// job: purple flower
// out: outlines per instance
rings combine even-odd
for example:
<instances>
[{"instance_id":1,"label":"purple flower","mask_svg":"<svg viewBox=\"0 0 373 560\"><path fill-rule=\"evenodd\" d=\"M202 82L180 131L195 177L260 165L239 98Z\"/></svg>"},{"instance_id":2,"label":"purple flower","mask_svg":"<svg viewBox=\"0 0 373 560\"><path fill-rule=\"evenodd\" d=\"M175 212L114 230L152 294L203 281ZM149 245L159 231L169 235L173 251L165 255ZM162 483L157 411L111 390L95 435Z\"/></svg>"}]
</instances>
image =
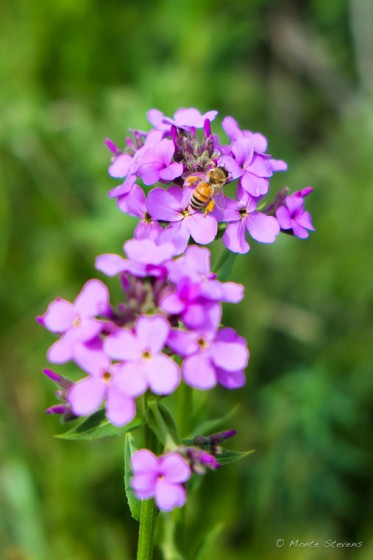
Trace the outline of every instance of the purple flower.
<instances>
[{"instance_id":1,"label":"purple flower","mask_svg":"<svg viewBox=\"0 0 373 560\"><path fill-rule=\"evenodd\" d=\"M218 302L226 302L237 303L243 299L243 286L232 282L222 283L215 279L215 275L210 272L210 253L208 249L192 246L187 249L185 254L176 260L169 263L167 267L169 271L169 279L175 283L175 289L166 293L160 301L160 309L172 315L180 315L185 325L191 329L216 331L221 319L221 307Z\"/></svg>"},{"instance_id":2,"label":"purple flower","mask_svg":"<svg viewBox=\"0 0 373 560\"><path fill-rule=\"evenodd\" d=\"M267 140L262 134L258 133L254 133L250 131L246 130L242 131L233 117L228 116L223 119L222 123L222 127L227 135L231 141L241 138L248 138L251 142L253 146L254 151L258 153L265 153L267 146Z\"/></svg>"},{"instance_id":3,"label":"purple flower","mask_svg":"<svg viewBox=\"0 0 373 560\"><path fill-rule=\"evenodd\" d=\"M172 162L172 160L175 150L174 143L168 139L164 139L152 148L146 151L143 155L139 166L137 172L143 181L145 185L152 185L160 180L167 181L172 181L177 177L182 175L184 168L182 163Z\"/></svg>"},{"instance_id":4,"label":"purple flower","mask_svg":"<svg viewBox=\"0 0 373 560\"><path fill-rule=\"evenodd\" d=\"M50 304L44 316L38 318L40 323L52 332L62 335L60 339L50 347L47 354L48 360L53 363L63 363L72 359L74 354L74 348L77 343L87 341L92 339L100 333L103 327L103 322L95 318L98 314L104 316L110 313L108 288L100 281L93 279L86 283L73 304L59 297Z\"/></svg>"},{"instance_id":5,"label":"purple flower","mask_svg":"<svg viewBox=\"0 0 373 560\"><path fill-rule=\"evenodd\" d=\"M200 212L196 212L190 209L189 205L193 191L193 189L173 186L166 190L160 188L156 188L149 192L147 203L147 209L154 219L162 221L170 222L170 224L162 233L160 237L163 242L170 241L177 247L179 253L185 251L190 237L191 236L197 244L209 244L215 239L217 232L217 222L215 217L209 214L205 215Z\"/></svg>"},{"instance_id":6,"label":"purple flower","mask_svg":"<svg viewBox=\"0 0 373 560\"><path fill-rule=\"evenodd\" d=\"M160 300L160 308L166 313L172 315L180 315L184 324L191 329L202 329L215 331L220 323L222 314L221 305L213 298L209 299L203 296L200 284L193 283L186 278L178 283L177 290L168 293Z\"/></svg>"},{"instance_id":7,"label":"purple flower","mask_svg":"<svg viewBox=\"0 0 373 560\"><path fill-rule=\"evenodd\" d=\"M146 205L146 199L144 191L136 183L132 188L131 192L118 198L118 206L120 210L127 214L140 218L140 220L136 226L134 232L135 239L144 239L149 238L155 241L157 240L162 229L160 225L157 221L153 220L148 211Z\"/></svg>"},{"instance_id":8,"label":"purple flower","mask_svg":"<svg viewBox=\"0 0 373 560\"><path fill-rule=\"evenodd\" d=\"M184 254L177 259L172 261L168 265L168 272L170 280L175 283L185 278L189 278L192 282L203 282L207 280L215 279L216 274L212 273L210 261L211 254L209 249L192 245L187 248Z\"/></svg>"},{"instance_id":9,"label":"purple flower","mask_svg":"<svg viewBox=\"0 0 373 560\"><path fill-rule=\"evenodd\" d=\"M89 415L98 410L104 400L106 400L106 416L111 423L117 426L122 426L128 423L134 418L136 410L134 397L141 394L141 390L133 386L131 391L123 391L122 377L126 375L123 370L124 365L120 363L113 364L103 350L102 342L99 338L85 345L81 344L76 349L75 362L90 375L76 383L68 390L68 401L74 414L81 416Z\"/></svg>"},{"instance_id":10,"label":"purple flower","mask_svg":"<svg viewBox=\"0 0 373 560\"><path fill-rule=\"evenodd\" d=\"M165 264L171 258L180 253L172 242L157 243L152 239L131 239L124 244L124 250L129 258L127 259L115 254L104 254L97 257L95 264L96 268L108 276L114 276L122 272L128 272L137 277L154 276L163 276L167 274L167 270Z\"/></svg>"},{"instance_id":11,"label":"purple flower","mask_svg":"<svg viewBox=\"0 0 373 560\"><path fill-rule=\"evenodd\" d=\"M310 213L304 210L303 206L304 204L304 198L310 194L313 190L312 186L296 192L286 197L283 203L276 211L276 217L282 230L292 230L292 233L296 236L303 239L309 236L308 230L314 231L312 220Z\"/></svg>"},{"instance_id":12,"label":"purple flower","mask_svg":"<svg viewBox=\"0 0 373 560\"><path fill-rule=\"evenodd\" d=\"M165 116L162 112L156 109L152 109L147 113L147 117L150 123L156 128L161 130L170 131L172 125L182 129L189 130L192 128L203 128L206 118L210 121L214 120L217 115L217 111L210 111L202 115L196 108L182 108L176 111L173 119Z\"/></svg>"},{"instance_id":13,"label":"purple flower","mask_svg":"<svg viewBox=\"0 0 373 560\"><path fill-rule=\"evenodd\" d=\"M170 511L176 507L181 507L185 504L186 498L186 494L184 483L191 477L191 470L186 460L179 453L172 452L159 457L155 456L152 452L146 449L140 449L133 454L131 461L133 476L131 483L136 495L140 499L146 499L155 498L156 505L161 510L166 511Z\"/></svg>"},{"instance_id":14,"label":"purple flower","mask_svg":"<svg viewBox=\"0 0 373 560\"><path fill-rule=\"evenodd\" d=\"M273 243L280 230L279 224L275 218L257 211L257 200L241 189L238 189L239 193L239 200L235 201L228 199L225 208L219 215L220 219L229 223L228 224L222 239L225 246L233 252L244 254L250 250L250 247L246 240L246 230L250 234L252 238L261 243Z\"/></svg>"},{"instance_id":15,"label":"purple flower","mask_svg":"<svg viewBox=\"0 0 373 560\"><path fill-rule=\"evenodd\" d=\"M228 116L222 120L222 127L232 142L235 140L242 138L247 138L251 143L255 153L264 155L267 148L267 139L260 133L255 133L248 130L241 130L235 120L232 117ZM273 172L280 171L287 171L287 164L283 160L268 159L268 164Z\"/></svg>"},{"instance_id":16,"label":"purple flower","mask_svg":"<svg viewBox=\"0 0 373 560\"><path fill-rule=\"evenodd\" d=\"M138 148L132 156L126 153L117 155L114 155L114 160L109 168L109 172L113 177L126 178L124 182L110 191L109 196L113 198L130 193L136 181L139 167L140 167L144 159L148 157L156 147L161 144L163 133L162 131L152 130L146 136L144 143L140 143Z\"/></svg>"},{"instance_id":17,"label":"purple flower","mask_svg":"<svg viewBox=\"0 0 373 560\"><path fill-rule=\"evenodd\" d=\"M239 178L239 183L245 191L254 197L264 196L268 192L269 186L269 178L273 174L269 156L261 154L255 152L253 140L245 137L234 140L231 147L233 156L222 156L218 161L218 165L223 165L233 179Z\"/></svg>"},{"instance_id":18,"label":"purple flower","mask_svg":"<svg viewBox=\"0 0 373 560\"><path fill-rule=\"evenodd\" d=\"M225 387L231 389L240 387L245 384L245 377L244 370L248 364L249 354L245 339L241 338L232 328L221 328L217 334L210 331L198 332L187 332L180 329L175 329L171 332L168 343L171 349L185 358L182 365L182 377L187 384L198 389L205 390L215 387L218 382Z\"/></svg>"},{"instance_id":19,"label":"purple flower","mask_svg":"<svg viewBox=\"0 0 373 560\"><path fill-rule=\"evenodd\" d=\"M172 393L180 383L180 373L178 364L169 357L162 353L167 341L170 331L170 326L167 320L160 316L140 316L137 320L133 332L121 329L106 338L104 342L104 348L107 355L116 360L124 360L120 385L123 390L129 394L134 390L142 394L149 388L156 394L166 395Z\"/></svg>"}]
</instances>

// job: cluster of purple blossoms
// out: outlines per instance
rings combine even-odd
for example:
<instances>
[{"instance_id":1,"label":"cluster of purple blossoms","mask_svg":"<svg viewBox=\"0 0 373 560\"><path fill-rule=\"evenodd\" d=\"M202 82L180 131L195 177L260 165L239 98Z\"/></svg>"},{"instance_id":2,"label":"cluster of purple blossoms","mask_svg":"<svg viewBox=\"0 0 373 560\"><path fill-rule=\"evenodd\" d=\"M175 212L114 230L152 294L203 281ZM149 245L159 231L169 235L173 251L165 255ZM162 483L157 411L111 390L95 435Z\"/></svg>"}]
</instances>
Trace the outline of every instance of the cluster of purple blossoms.
<instances>
[{"instance_id":1,"label":"cluster of purple blossoms","mask_svg":"<svg viewBox=\"0 0 373 560\"><path fill-rule=\"evenodd\" d=\"M232 282L220 283L210 269L210 254L207 248L190 246L183 255L173 259L177 252L170 242L157 244L151 239L140 240L132 239L123 245L128 258L117 255L102 255L97 258L96 267L109 276L120 274L125 301L115 309L110 306L108 290L100 280L89 280L73 303L58 298L50 304L46 312L39 320L45 327L61 337L50 348L47 355L49 362L60 364L73 360L88 376L67 388L66 401L75 416L92 415L105 400L108 420L115 425L121 426L130 422L136 414L135 399L149 391L157 395L169 395L177 389L181 380L197 389L209 389L219 384L229 388L241 387L245 382L244 372L249 358L246 341L232 329L220 327L222 312L221 302L237 303L243 299L243 286Z\"/></svg>"},{"instance_id":2,"label":"cluster of purple blossoms","mask_svg":"<svg viewBox=\"0 0 373 560\"><path fill-rule=\"evenodd\" d=\"M300 216L303 210L303 199L310 191L305 189L283 200L276 213L261 209L263 198L269 193L269 181L273 174L288 169L285 161L273 159L267 152L267 141L262 134L240 129L236 121L231 117L224 118L221 124L231 143L223 145L217 135L211 132L211 122L217 115L217 111L210 111L203 115L194 108L177 110L173 118L168 118L156 109L148 111L148 119L153 126L150 132L133 131L133 138L126 138L126 147L122 152L110 139L106 142L113 155L109 173L113 178L123 179L122 183L110 192L110 196L117 199L118 207L125 213L141 219L133 232L136 239L158 239L162 242L171 240L180 253L185 250L191 238L197 244L210 244L217 236L219 231L225 230L222 240L224 245L230 250L237 253L246 253L251 249L245 237L247 233L256 241L263 243L273 243L281 230L290 230L295 236L304 237L313 226L309 214ZM217 168L223 169L226 177L223 185L216 185L208 179L209 172ZM208 185L210 196L200 202L201 208L193 204L193 197L200 197L199 184ZM220 203L214 205L214 198L219 194ZM213 203L211 211L207 204L211 199ZM231 185L235 181L236 189ZM156 184L162 184L151 189Z\"/></svg>"},{"instance_id":3,"label":"cluster of purple blossoms","mask_svg":"<svg viewBox=\"0 0 373 560\"><path fill-rule=\"evenodd\" d=\"M310 214L303 209L305 197L313 190L309 187L290 195L284 188L266 209L262 199L268 194L270 179L275 172L287 170L286 164L266 153L268 141L260 134L240 129L233 117L226 117L222 124L230 143L225 145L211 130L211 123L218 113L212 110L203 115L197 109L179 109L171 119L154 109L147 113L153 128L148 132L134 130L126 140L126 148L121 151L110 139L105 142L112 153L109 175L123 181L109 193L121 211L138 219L133 238L124 244L124 255L107 254L97 257L96 268L106 276L119 276L124 300L115 306L110 304L108 287L98 279L89 280L73 303L57 297L38 321L59 338L48 350L47 359L54 364L75 363L86 375L75 383L48 369L43 372L60 386L56 394L61 403L49 408L47 412L62 414L67 419L90 415L105 406L108 421L119 428L128 424L136 417L136 399L149 392L160 397L172 394L182 382L196 389L207 390L219 385L229 389L241 388L245 383L245 370L250 356L246 342L234 329L221 326L222 302L239 303L243 298L243 286L232 282L220 282L211 270L209 249L198 246L210 244L220 234L225 247L234 253L248 253L247 233L260 243L273 243L281 230L304 239L313 228ZM220 465L213 447L209 450L197 443L190 447L166 448L164 455L157 457L149 450L138 450L132 457L132 486L139 499L154 498L159 508L167 511L186 502L185 484L193 472L201 474ZM213 178L216 169L224 179L218 182ZM230 188L236 180L235 192Z\"/></svg>"}]
</instances>

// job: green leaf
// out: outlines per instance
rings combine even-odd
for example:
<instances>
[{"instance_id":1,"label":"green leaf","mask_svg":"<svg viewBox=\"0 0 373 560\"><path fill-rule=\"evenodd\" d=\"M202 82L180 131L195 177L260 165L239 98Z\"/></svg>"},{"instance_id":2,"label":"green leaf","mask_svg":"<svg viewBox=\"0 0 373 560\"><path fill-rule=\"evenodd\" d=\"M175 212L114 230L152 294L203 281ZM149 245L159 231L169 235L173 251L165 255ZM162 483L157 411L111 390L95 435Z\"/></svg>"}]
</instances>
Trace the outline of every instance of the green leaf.
<instances>
[{"instance_id":1,"label":"green leaf","mask_svg":"<svg viewBox=\"0 0 373 560\"><path fill-rule=\"evenodd\" d=\"M113 425L106 419L105 410L102 409L87 418L82 422L66 432L65 433L56 435L57 438L71 440L90 440L104 437L121 435L133 430L143 425L145 420L140 416L136 416L134 420L122 427L117 427Z\"/></svg>"},{"instance_id":2,"label":"green leaf","mask_svg":"<svg viewBox=\"0 0 373 560\"><path fill-rule=\"evenodd\" d=\"M125 433L124 460L124 464L125 468L124 475L124 480L125 492L130 511L132 516L136 521L140 521L141 507L141 501L136 497L134 492L131 487L130 482L132 474L131 465L131 458L133 454L136 450L136 447L134 443L134 439L131 433Z\"/></svg>"},{"instance_id":3,"label":"green leaf","mask_svg":"<svg viewBox=\"0 0 373 560\"><path fill-rule=\"evenodd\" d=\"M177 428L175 420L172 414L168 408L161 401L159 404L158 402L158 407L162 416L164 422L174 442L177 444L179 443L179 437Z\"/></svg>"},{"instance_id":4,"label":"green leaf","mask_svg":"<svg viewBox=\"0 0 373 560\"><path fill-rule=\"evenodd\" d=\"M216 458L221 465L226 465L238 461L255 452L255 450L251 450L242 452L234 451L230 451L226 449L222 448L222 453L217 455L216 454Z\"/></svg>"},{"instance_id":5,"label":"green leaf","mask_svg":"<svg viewBox=\"0 0 373 560\"><path fill-rule=\"evenodd\" d=\"M165 405L153 399L148 399L148 405L145 412L146 419L146 423L156 436L159 441L164 445L166 445L171 441L176 444L180 441L179 440L176 424L171 413Z\"/></svg>"},{"instance_id":6,"label":"green leaf","mask_svg":"<svg viewBox=\"0 0 373 560\"><path fill-rule=\"evenodd\" d=\"M209 435L215 432L220 429L225 427L228 420L235 416L239 408L239 405L237 405L223 417L211 420L207 420L200 423L196 426L188 436L192 439L199 435Z\"/></svg>"},{"instance_id":7,"label":"green leaf","mask_svg":"<svg viewBox=\"0 0 373 560\"><path fill-rule=\"evenodd\" d=\"M202 538L194 552L190 558L190 560L205 560L207 554L213 543L216 539L220 533L223 528L223 523L219 523L210 531L209 531L207 535Z\"/></svg>"}]
</instances>

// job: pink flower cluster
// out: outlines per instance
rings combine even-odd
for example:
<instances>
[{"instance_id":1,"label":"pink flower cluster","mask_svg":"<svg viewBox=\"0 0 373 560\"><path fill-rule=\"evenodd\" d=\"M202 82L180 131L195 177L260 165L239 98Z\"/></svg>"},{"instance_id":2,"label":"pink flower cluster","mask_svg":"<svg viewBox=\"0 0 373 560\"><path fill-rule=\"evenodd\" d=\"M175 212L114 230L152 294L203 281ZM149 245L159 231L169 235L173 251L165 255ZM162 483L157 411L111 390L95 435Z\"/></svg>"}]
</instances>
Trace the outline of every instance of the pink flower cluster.
<instances>
[{"instance_id":1,"label":"pink flower cluster","mask_svg":"<svg viewBox=\"0 0 373 560\"><path fill-rule=\"evenodd\" d=\"M244 373L249 357L246 341L231 328L221 328L222 302L238 303L243 297L243 286L232 282L219 282L210 269L210 254L207 248L190 246L183 255L174 259L176 249L171 243L157 244L150 239L129 241L125 243L126 258L115 255L102 255L97 258L96 267L109 276L120 274L123 288L124 302L115 310L110 306L108 290L100 280L89 280L73 304L60 298L51 303L46 312L39 320L45 327L61 337L50 347L47 355L50 362L60 364L72 360L88 375L68 388L66 392L66 401L75 416L92 415L105 400L108 420L115 425L121 426L130 422L136 414L136 399L149 390L158 395L168 395L175 391L182 380L190 386L200 389L210 389L219 384L230 389L240 387L246 382Z\"/></svg>"},{"instance_id":2,"label":"pink flower cluster","mask_svg":"<svg viewBox=\"0 0 373 560\"><path fill-rule=\"evenodd\" d=\"M230 143L225 144L210 130L217 111L210 111L203 115L196 109L179 109L171 119L154 108L147 113L152 127L149 132L135 131L126 140L126 148L121 150L110 140L105 141L112 154L109 174L123 181L110 192L121 211L138 219L133 238L124 244L124 255L111 254L99 255L95 267L106 276L119 276L124 298L117 306L110 305L108 288L101 280L93 279L86 283L73 303L57 297L38 320L43 326L59 337L48 350L47 358L53 365L73 361L85 376L74 382L49 369L43 371L59 386L56 394L60 402L46 411L61 414L67 419L90 415L105 405L107 421L119 427L129 424L136 416L136 399L148 392L161 396L173 394L181 382L200 390L207 390L219 385L231 390L245 385L245 370L250 356L246 342L233 328L222 326L222 302L239 303L243 298L243 286L233 282L221 282L211 270L209 249L198 246L211 243L220 234L225 247L236 253L247 253L250 249L246 235L261 243L273 243L281 230L304 239L313 228L310 214L304 210L304 199L312 190L311 186L288 196L287 187L279 192L272 204L265 206L263 199L268 193L271 175L288 167L283 161L273 159L267 152L267 140L260 134L240 129L233 117L226 117L222 124ZM234 430L207 437L196 438L192 446L168 446L159 458L146 448L136 451L132 458L132 488L139 499L154 498L159 509L167 511L183 505L186 499L185 485L192 473L202 474L208 469L218 469L219 442L232 436Z\"/></svg>"},{"instance_id":3,"label":"pink flower cluster","mask_svg":"<svg viewBox=\"0 0 373 560\"><path fill-rule=\"evenodd\" d=\"M267 141L262 134L240 129L233 117L223 118L222 126L231 143L223 145L218 136L211 133L211 122L217 115L217 111L210 111L203 115L195 108L177 110L173 118L167 117L155 109L150 110L147 116L153 127L149 132L133 131L134 138L126 138L126 147L123 152L110 140L105 141L113 154L109 174L114 178L123 179L122 183L110 192L110 196L117 199L118 206L123 212L141 219L133 232L136 239L159 239L163 242L171 240L179 252L184 252L191 237L198 244L209 244L217 237L219 223L226 229L221 240L229 250L238 253L246 253L251 249L246 239L247 233L255 240L262 243L273 243L282 228L299 237L306 237L313 226L309 215L301 217L303 206L303 198L311 191L303 189L282 202L283 206L275 213L261 210L262 200L269 192L270 180L274 173L287 170L285 161L273 159L267 152ZM215 168L223 168L226 175L219 203L210 213L206 211L206 204L196 209L191 202L199 183L208 183L208 173ZM212 200L219 191L210 183ZM235 192L229 184L237 181ZM295 196L297 202L296 209L291 197ZM160 184L148 192L145 188ZM287 217L290 211L294 215L292 220ZM198 129L204 129L199 136ZM228 193L236 196L231 198Z\"/></svg>"}]
</instances>

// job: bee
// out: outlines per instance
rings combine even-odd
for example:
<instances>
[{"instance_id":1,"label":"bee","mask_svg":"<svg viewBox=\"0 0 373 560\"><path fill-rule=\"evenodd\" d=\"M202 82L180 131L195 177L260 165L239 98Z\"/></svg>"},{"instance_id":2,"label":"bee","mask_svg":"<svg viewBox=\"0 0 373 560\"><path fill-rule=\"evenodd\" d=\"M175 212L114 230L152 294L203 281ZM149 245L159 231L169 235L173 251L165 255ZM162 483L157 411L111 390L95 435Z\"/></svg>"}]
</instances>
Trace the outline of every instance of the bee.
<instances>
[{"instance_id":1,"label":"bee","mask_svg":"<svg viewBox=\"0 0 373 560\"><path fill-rule=\"evenodd\" d=\"M223 209L225 205L225 199L223 193L223 188L228 178L228 172L222 167L214 167L205 174L205 180L200 180L195 188L191 198L190 205L193 210L199 210L205 207L205 213L212 211L215 205L220 209ZM187 184L192 184L197 180L201 178L197 176L191 176L186 179Z\"/></svg>"}]
</instances>

